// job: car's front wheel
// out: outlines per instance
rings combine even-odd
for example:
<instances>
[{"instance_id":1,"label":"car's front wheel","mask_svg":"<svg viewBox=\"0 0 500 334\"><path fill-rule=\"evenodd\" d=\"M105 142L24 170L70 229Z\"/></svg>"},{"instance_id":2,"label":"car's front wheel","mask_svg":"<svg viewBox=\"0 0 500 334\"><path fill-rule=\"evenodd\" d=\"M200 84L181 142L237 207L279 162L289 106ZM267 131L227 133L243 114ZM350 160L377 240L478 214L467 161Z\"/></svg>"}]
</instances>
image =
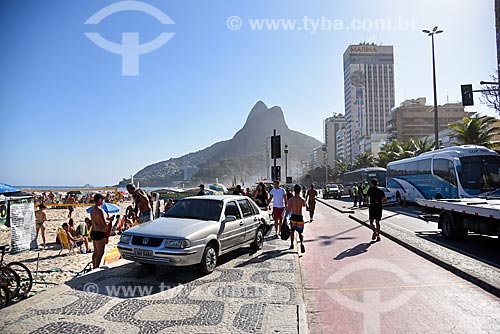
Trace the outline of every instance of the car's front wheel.
<instances>
[{"instance_id":1,"label":"car's front wheel","mask_svg":"<svg viewBox=\"0 0 500 334\"><path fill-rule=\"evenodd\" d=\"M263 228L258 228L254 241L255 242L252 242L250 246L253 251L257 251L262 249L263 248L264 238Z\"/></svg>"},{"instance_id":2,"label":"car's front wheel","mask_svg":"<svg viewBox=\"0 0 500 334\"><path fill-rule=\"evenodd\" d=\"M215 246L212 244L208 244L205 249L204 252L202 259L200 263L200 269L201 273L205 274L209 274L213 272L214 271L217 264L217 252Z\"/></svg>"}]
</instances>

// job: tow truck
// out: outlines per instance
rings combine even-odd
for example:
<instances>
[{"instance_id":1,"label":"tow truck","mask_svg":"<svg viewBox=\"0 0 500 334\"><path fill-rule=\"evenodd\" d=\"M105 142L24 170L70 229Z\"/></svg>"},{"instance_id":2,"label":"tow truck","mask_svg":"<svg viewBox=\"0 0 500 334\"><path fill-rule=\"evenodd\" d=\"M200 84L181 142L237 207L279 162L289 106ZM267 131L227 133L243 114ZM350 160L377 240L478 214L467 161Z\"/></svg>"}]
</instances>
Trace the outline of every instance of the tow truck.
<instances>
[{"instance_id":1,"label":"tow truck","mask_svg":"<svg viewBox=\"0 0 500 334\"><path fill-rule=\"evenodd\" d=\"M463 239L467 236L469 231L484 235L499 236L500 241L500 197L483 197L478 198L442 199L416 199L417 203L424 208L426 212L437 213L436 217L438 220L438 226L442 231L443 236L447 239L452 240L459 240Z\"/></svg>"}]
</instances>

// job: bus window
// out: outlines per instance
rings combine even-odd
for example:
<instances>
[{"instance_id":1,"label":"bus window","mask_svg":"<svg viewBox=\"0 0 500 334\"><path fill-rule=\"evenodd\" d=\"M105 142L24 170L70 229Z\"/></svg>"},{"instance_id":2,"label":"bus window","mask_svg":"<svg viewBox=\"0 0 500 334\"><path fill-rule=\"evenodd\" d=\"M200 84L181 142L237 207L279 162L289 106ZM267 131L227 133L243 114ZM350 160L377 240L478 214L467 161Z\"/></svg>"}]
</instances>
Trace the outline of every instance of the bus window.
<instances>
[{"instance_id":1,"label":"bus window","mask_svg":"<svg viewBox=\"0 0 500 334\"><path fill-rule=\"evenodd\" d=\"M460 158L461 164L461 170L459 175L462 186L466 189L473 189L483 191L488 191L494 189L500 188L500 158L495 156L475 156L473 157L464 157Z\"/></svg>"},{"instance_id":2,"label":"bus window","mask_svg":"<svg viewBox=\"0 0 500 334\"><path fill-rule=\"evenodd\" d=\"M410 162L406 164L405 173L405 175L415 175L417 172L417 162Z\"/></svg>"},{"instance_id":3,"label":"bus window","mask_svg":"<svg viewBox=\"0 0 500 334\"><path fill-rule=\"evenodd\" d=\"M453 162L450 161L445 159L434 159L434 174L442 178L451 184L456 185L457 183L454 168Z\"/></svg>"},{"instance_id":4,"label":"bus window","mask_svg":"<svg viewBox=\"0 0 500 334\"><path fill-rule=\"evenodd\" d=\"M417 162L417 173L420 174L430 174L431 172L431 159L426 159Z\"/></svg>"}]
</instances>

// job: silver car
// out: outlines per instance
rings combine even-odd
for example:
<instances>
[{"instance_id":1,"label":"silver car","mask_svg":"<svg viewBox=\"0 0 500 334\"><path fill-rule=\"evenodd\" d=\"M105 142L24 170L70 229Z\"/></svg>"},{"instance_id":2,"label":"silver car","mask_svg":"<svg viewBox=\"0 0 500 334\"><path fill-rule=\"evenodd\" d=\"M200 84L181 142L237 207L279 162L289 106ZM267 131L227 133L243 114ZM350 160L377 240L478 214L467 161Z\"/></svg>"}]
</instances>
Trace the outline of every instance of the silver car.
<instances>
[{"instance_id":1,"label":"silver car","mask_svg":"<svg viewBox=\"0 0 500 334\"><path fill-rule=\"evenodd\" d=\"M173 266L185 266L198 264L202 273L208 274L214 271L219 256L236 249L249 245L256 251L262 248L265 234L271 226L268 213L260 210L256 204L249 197L231 195L201 196L185 198L177 203L161 218L133 227L122 234L117 246L122 258L145 264L165 264Z\"/></svg>"}]
</instances>

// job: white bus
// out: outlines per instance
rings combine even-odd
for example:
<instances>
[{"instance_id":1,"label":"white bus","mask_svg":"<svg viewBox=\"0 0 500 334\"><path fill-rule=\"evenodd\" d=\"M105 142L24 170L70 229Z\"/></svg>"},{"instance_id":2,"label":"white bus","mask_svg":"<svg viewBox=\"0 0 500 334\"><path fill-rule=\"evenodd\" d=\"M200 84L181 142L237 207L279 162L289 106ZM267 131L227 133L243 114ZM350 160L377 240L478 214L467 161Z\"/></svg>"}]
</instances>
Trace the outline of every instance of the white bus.
<instances>
[{"instance_id":1,"label":"white bus","mask_svg":"<svg viewBox=\"0 0 500 334\"><path fill-rule=\"evenodd\" d=\"M390 162L387 166L387 188L396 194L397 201L405 200L411 202L415 202L417 198L433 199L479 197L500 188L500 157L498 153L485 147L473 145L464 145L445 148L424 153L416 157Z\"/></svg>"},{"instance_id":2,"label":"white bus","mask_svg":"<svg viewBox=\"0 0 500 334\"><path fill-rule=\"evenodd\" d=\"M377 179L379 186L385 186L386 176L386 169L379 167L370 167L366 168L363 168L348 172L344 173L342 177L342 181L344 188L344 193L347 192L352 197L352 188L355 184L364 183L365 181L369 183L373 178Z\"/></svg>"}]
</instances>

